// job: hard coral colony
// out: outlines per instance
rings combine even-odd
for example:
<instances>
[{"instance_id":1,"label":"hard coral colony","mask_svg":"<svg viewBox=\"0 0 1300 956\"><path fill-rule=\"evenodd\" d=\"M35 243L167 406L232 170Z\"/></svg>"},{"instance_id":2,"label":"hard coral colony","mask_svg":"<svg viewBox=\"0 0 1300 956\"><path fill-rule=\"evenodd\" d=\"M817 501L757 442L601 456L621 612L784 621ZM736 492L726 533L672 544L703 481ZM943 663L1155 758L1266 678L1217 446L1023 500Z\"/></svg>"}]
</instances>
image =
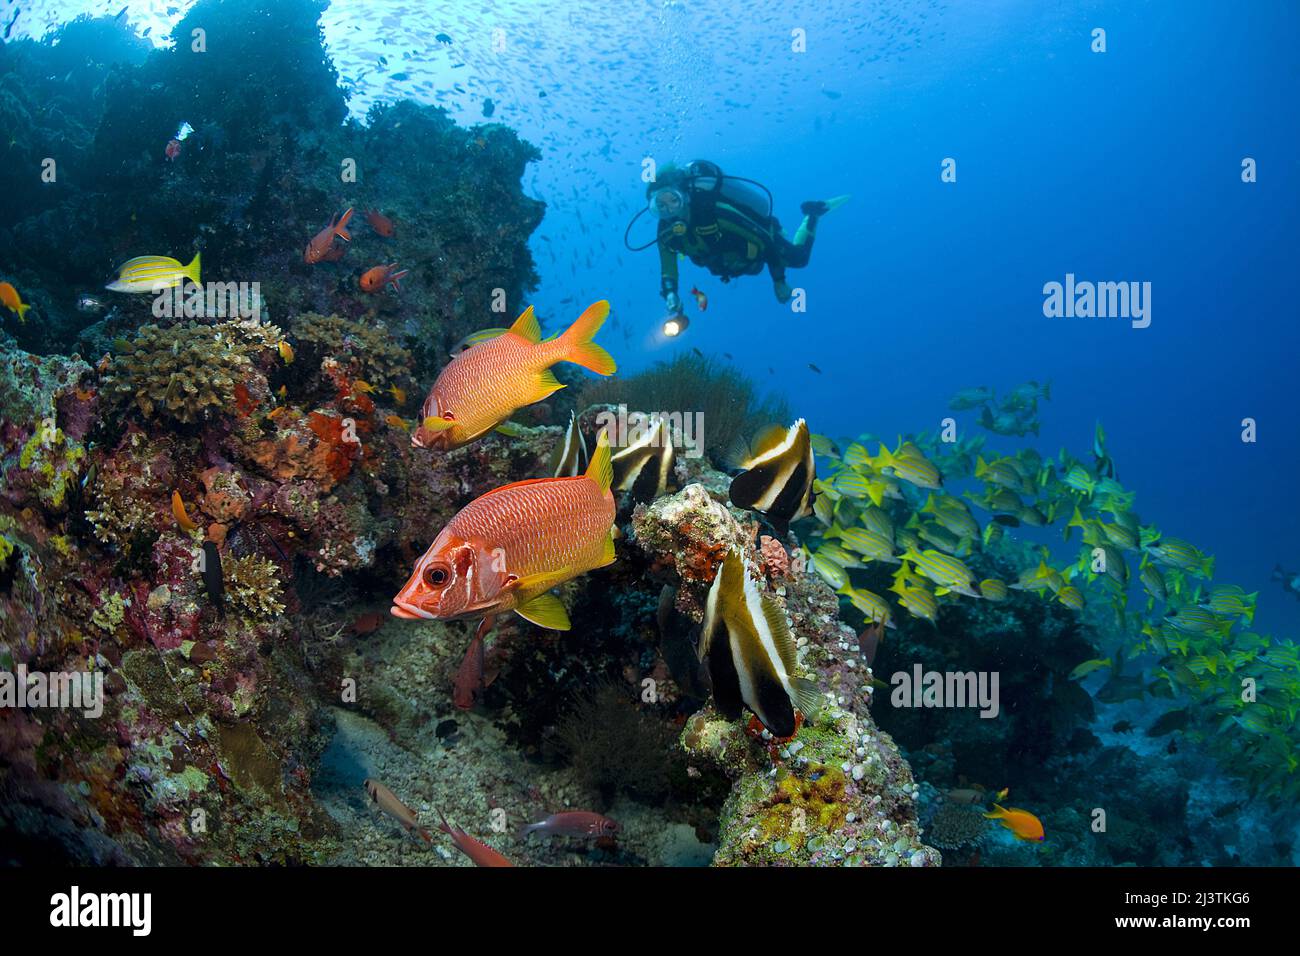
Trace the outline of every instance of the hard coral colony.
<instances>
[{"instance_id":1,"label":"hard coral colony","mask_svg":"<svg viewBox=\"0 0 1300 956\"><path fill-rule=\"evenodd\" d=\"M529 243L545 209L521 184L538 151L500 123L460 127L446 110L405 99L354 121L309 0L197 2L175 24L233 52L216 63L144 45L112 18L74 20L52 41L3 45L5 66L33 83L4 89L0 111L86 169L116 169L114 191L71 175L56 199L24 199L13 215L43 237L0 254L0 273L16 276L0 361L0 673L81 671L103 680L103 721L69 708L5 707L0 717L0 829L19 834L18 863L49 853L74 864L927 866L1188 863L1197 849L1149 838L1165 822L1134 804L1108 840L1090 838L1087 795L1131 778L1135 751L1096 730L1099 711L1135 701L1157 713L1144 742L1175 734L1260 805L1275 809L1300 795L1298 648L1253 630L1256 595L1214 577L1214 558L1140 517L1098 425L1084 456L992 447L1037 434L1049 384L958 392L946 410L967 417L955 442L942 428L896 438L827 435L731 362L687 351L627 375L640 355L602 288L586 289L543 323L528 298L540 284ZM111 70L59 110L37 109L67 53L114 38ZM974 675L997 673L1012 717L970 721L944 701L954 673L971 675L970 694L995 712ZM256 280L256 310L170 293ZM685 330L673 250L660 262L674 336ZM66 295L116 258L125 262L103 297ZM805 203L797 256L840 198ZM677 169L685 204L705 202L691 187L726 175ZM141 151L160 114L177 134ZM1091 792L1081 786L1087 766L1112 768ZM333 157L348 156L361 174L339 180ZM707 448L695 444L694 413L710 428ZM229 823L196 833L195 812ZM1246 700L1243 680L1270 690ZM773 269L780 301L793 293ZM728 307L716 289L710 318Z\"/></svg>"}]
</instances>

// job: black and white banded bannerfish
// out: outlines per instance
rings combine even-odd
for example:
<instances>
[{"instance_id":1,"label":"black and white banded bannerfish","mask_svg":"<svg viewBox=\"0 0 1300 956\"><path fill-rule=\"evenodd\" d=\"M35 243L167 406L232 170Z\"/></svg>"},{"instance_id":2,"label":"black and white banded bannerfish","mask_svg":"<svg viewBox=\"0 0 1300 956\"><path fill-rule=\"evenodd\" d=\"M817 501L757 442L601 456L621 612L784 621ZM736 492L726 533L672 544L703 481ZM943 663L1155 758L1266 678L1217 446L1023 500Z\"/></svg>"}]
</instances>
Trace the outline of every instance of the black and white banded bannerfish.
<instances>
[{"instance_id":1,"label":"black and white banded bannerfish","mask_svg":"<svg viewBox=\"0 0 1300 956\"><path fill-rule=\"evenodd\" d=\"M576 477L584 474L588 463L588 453L584 438L577 422L576 413L571 412L568 426L551 459L551 477Z\"/></svg>"},{"instance_id":2,"label":"black and white banded bannerfish","mask_svg":"<svg viewBox=\"0 0 1300 956\"><path fill-rule=\"evenodd\" d=\"M809 427L804 419L799 419L787 429L779 426L771 426L760 433L750 447L733 454L732 466L742 472L732 480L729 494L732 503L738 507L763 514L781 537L786 537L791 522L813 514L813 485L816 475Z\"/></svg>"},{"instance_id":3,"label":"black and white banded bannerfish","mask_svg":"<svg viewBox=\"0 0 1300 956\"><path fill-rule=\"evenodd\" d=\"M796 665L796 648L782 607L774 597L761 591L742 552L733 549L722 563L708 594L698 654L708 665L716 709L731 720L740 717L743 707L749 709L774 737L787 738L795 734L799 725L795 710L810 718L819 708L822 696L814 681L793 676Z\"/></svg>"},{"instance_id":4,"label":"black and white banded bannerfish","mask_svg":"<svg viewBox=\"0 0 1300 956\"><path fill-rule=\"evenodd\" d=\"M614 471L613 488L616 493L627 492L632 502L650 501L665 494L675 486L676 453L666 418L655 418L639 439L614 453L611 460Z\"/></svg>"}]
</instances>

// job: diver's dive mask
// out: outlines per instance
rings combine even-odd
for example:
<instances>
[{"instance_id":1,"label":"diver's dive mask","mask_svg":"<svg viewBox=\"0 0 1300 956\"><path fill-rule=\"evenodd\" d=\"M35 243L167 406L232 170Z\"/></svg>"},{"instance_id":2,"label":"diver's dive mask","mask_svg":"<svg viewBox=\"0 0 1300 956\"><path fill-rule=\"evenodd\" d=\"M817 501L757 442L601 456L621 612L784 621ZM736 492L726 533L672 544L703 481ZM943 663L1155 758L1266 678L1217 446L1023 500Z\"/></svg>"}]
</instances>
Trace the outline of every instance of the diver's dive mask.
<instances>
[{"instance_id":1,"label":"diver's dive mask","mask_svg":"<svg viewBox=\"0 0 1300 956\"><path fill-rule=\"evenodd\" d=\"M668 186L656 190L650 195L649 204L649 211L661 220L685 219L689 211L689 194L684 190L675 186Z\"/></svg>"}]
</instances>

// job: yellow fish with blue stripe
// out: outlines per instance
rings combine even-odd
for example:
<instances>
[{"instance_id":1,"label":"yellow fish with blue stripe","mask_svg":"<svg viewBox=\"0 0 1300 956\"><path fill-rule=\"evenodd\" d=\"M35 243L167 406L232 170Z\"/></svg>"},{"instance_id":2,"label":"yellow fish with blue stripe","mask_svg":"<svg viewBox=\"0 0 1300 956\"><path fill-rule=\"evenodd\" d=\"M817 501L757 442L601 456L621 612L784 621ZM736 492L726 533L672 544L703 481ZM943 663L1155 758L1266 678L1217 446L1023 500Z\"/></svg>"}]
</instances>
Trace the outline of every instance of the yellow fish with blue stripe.
<instances>
[{"instance_id":1,"label":"yellow fish with blue stripe","mask_svg":"<svg viewBox=\"0 0 1300 956\"><path fill-rule=\"evenodd\" d=\"M1205 555L1193 545L1183 540L1165 536L1156 543L1148 545L1146 549L1156 560L1206 578L1213 578L1214 557Z\"/></svg>"},{"instance_id":2,"label":"yellow fish with blue stripe","mask_svg":"<svg viewBox=\"0 0 1300 956\"><path fill-rule=\"evenodd\" d=\"M937 490L942 487L942 477L937 467L931 462L911 442L900 442L899 448L892 453L881 443L879 447L879 454L870 462L876 470L890 469L893 475L919 488Z\"/></svg>"},{"instance_id":3,"label":"yellow fish with blue stripe","mask_svg":"<svg viewBox=\"0 0 1300 956\"><path fill-rule=\"evenodd\" d=\"M847 597L852 605L865 616L870 623L882 623L886 627L893 629L897 627L891 622L892 612L887 601L882 597L869 590L847 585L839 589L838 593Z\"/></svg>"},{"instance_id":4,"label":"yellow fish with blue stripe","mask_svg":"<svg viewBox=\"0 0 1300 956\"><path fill-rule=\"evenodd\" d=\"M105 286L107 290L129 293L152 293L182 284L186 280L200 285L200 254L196 253L189 265L182 265L177 259L161 256L144 256L132 258L119 267L117 280Z\"/></svg>"},{"instance_id":5,"label":"yellow fish with blue stripe","mask_svg":"<svg viewBox=\"0 0 1300 956\"><path fill-rule=\"evenodd\" d=\"M937 593L941 595L950 591L977 598L982 596L973 588L973 572L959 559L936 550L927 550L920 552L910 547L903 555L904 559L911 562L919 572L927 577L939 587Z\"/></svg>"},{"instance_id":6,"label":"yellow fish with blue stripe","mask_svg":"<svg viewBox=\"0 0 1300 956\"><path fill-rule=\"evenodd\" d=\"M932 493L921 510L934 516L936 521L959 538L978 538L980 534L980 527L965 505L958 499L942 494L937 496Z\"/></svg>"},{"instance_id":7,"label":"yellow fish with blue stripe","mask_svg":"<svg viewBox=\"0 0 1300 956\"><path fill-rule=\"evenodd\" d=\"M862 527L842 528L835 524L826 534L827 538L838 539L844 547L870 560L893 563L898 563L899 559L893 554L893 541L873 529Z\"/></svg>"},{"instance_id":8,"label":"yellow fish with blue stripe","mask_svg":"<svg viewBox=\"0 0 1300 956\"><path fill-rule=\"evenodd\" d=\"M920 617L935 623L937 618L938 606L935 596L923 587L905 585L895 589L899 596L899 604L914 616Z\"/></svg>"}]
</instances>

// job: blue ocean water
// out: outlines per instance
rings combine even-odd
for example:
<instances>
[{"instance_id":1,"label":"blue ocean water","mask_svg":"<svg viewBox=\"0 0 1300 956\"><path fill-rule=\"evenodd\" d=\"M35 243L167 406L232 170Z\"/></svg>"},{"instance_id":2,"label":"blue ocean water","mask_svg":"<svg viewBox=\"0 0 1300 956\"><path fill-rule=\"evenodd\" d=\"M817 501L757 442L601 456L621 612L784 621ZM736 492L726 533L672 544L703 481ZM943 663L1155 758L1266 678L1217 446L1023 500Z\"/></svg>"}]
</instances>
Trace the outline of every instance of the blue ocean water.
<instances>
[{"instance_id":1,"label":"blue ocean water","mask_svg":"<svg viewBox=\"0 0 1300 956\"><path fill-rule=\"evenodd\" d=\"M1300 10L1290 2L824 2L449 3L333 1L321 17L330 51L359 118L373 102L408 97L445 106L460 122L500 121L543 149L526 174L526 189L549 204L532 244L542 281L534 301L551 324L566 321L579 302L608 296L624 331L618 350L623 369L634 370L686 348L722 356L779 392L822 433L892 435L938 426L952 391L981 384L1004 390L1029 379L1053 383L1037 448L1085 454L1098 419L1142 518L1217 555L1217 579L1259 590L1258 629L1295 634L1300 604L1268 578L1273 565L1300 566L1300 517L1291 487L1300 453L1292 379L1299 342L1291 260L1300 244L1294 44ZM853 200L822 223L810 266L789 276L807 294L804 313L778 304L765 275L725 284L683 262L683 293L697 284L710 306L677 341L662 338L657 256L623 249L623 227L642 205L644 160L660 163L705 158L770 187L788 235L798 226L800 201L849 192ZM1043 317L1043 285L1069 273L1082 280L1151 282L1151 325L1137 330L1124 320ZM187 2L7 3L16 36L37 35L81 12L125 14L161 44ZM1240 440L1245 418L1257 420L1258 442ZM1257 163L1257 182L1241 181L1246 157ZM940 178L945 159L955 160L955 182ZM1105 30L1105 52L1093 52L1096 29ZM632 240L650 238L645 216Z\"/></svg>"}]
</instances>

